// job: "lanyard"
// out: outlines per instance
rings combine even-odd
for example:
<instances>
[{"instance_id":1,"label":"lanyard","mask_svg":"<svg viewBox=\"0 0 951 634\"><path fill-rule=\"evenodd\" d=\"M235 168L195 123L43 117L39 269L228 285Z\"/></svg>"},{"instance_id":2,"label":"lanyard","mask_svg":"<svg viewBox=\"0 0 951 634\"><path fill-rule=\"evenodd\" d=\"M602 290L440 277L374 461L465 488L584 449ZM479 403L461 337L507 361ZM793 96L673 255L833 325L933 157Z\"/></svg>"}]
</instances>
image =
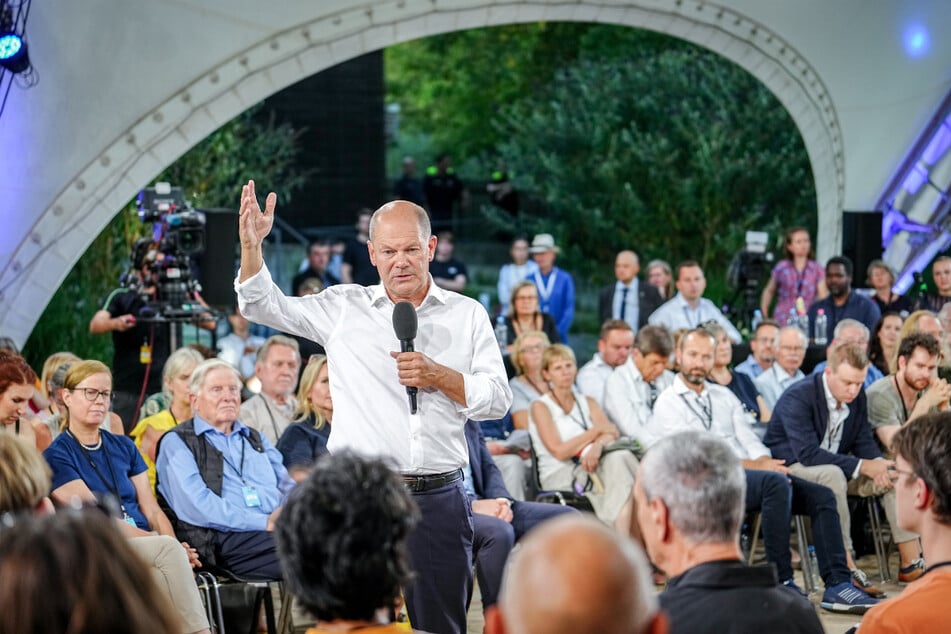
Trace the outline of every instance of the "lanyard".
<instances>
[{"instance_id":1,"label":"lanyard","mask_svg":"<svg viewBox=\"0 0 951 634\"><path fill-rule=\"evenodd\" d=\"M270 419L275 436L275 438L279 439L281 435L278 429L275 418L272 412L266 397L263 393L261 395L262 401L264 404Z\"/></svg>"},{"instance_id":2,"label":"lanyard","mask_svg":"<svg viewBox=\"0 0 951 634\"><path fill-rule=\"evenodd\" d=\"M902 421L902 425L907 421L909 416L904 400L904 398L899 388L897 377L897 375L893 375L893 381L902 409L903 416ZM916 404L918 398L920 398L920 392L916 394Z\"/></svg>"},{"instance_id":3,"label":"lanyard","mask_svg":"<svg viewBox=\"0 0 951 634\"><path fill-rule=\"evenodd\" d=\"M108 492L112 494L120 505L120 507L124 514L127 514L119 490L118 480L111 461L105 449L105 445L106 433L100 431L104 459L109 469L112 481L112 488L109 484L95 462L89 449L67 430L67 433L81 450L85 458L91 467L93 469Z\"/></svg>"},{"instance_id":4,"label":"lanyard","mask_svg":"<svg viewBox=\"0 0 951 634\"><path fill-rule=\"evenodd\" d=\"M712 408L712 403L708 392L706 401L701 395L697 395L697 401L702 411L698 411L691 402L687 399L685 394L681 392L680 396L690 411L700 419L706 430L711 430L713 421Z\"/></svg>"},{"instance_id":5,"label":"lanyard","mask_svg":"<svg viewBox=\"0 0 951 634\"><path fill-rule=\"evenodd\" d=\"M534 280L540 296L543 312L551 312L547 310L549 301L554 288L557 274L557 270L553 269L547 282L543 283L541 275L539 271L533 272Z\"/></svg>"},{"instance_id":6,"label":"lanyard","mask_svg":"<svg viewBox=\"0 0 951 634\"><path fill-rule=\"evenodd\" d=\"M222 457L226 464L232 468L237 473L243 484L247 484L243 476L243 470L245 459L246 440L243 434L237 432L241 439L241 456L240 469L234 466L234 465L228 458L224 451L222 451Z\"/></svg>"}]
</instances>

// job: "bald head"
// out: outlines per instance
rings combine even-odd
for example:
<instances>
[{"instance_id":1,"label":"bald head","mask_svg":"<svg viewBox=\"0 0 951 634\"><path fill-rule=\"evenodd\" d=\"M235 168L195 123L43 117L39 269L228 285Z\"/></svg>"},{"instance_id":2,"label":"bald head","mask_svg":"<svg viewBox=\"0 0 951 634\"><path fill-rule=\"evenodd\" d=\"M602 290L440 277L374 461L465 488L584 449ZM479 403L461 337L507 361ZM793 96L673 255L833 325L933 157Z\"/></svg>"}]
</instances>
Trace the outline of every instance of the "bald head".
<instances>
[{"instance_id":1,"label":"bald head","mask_svg":"<svg viewBox=\"0 0 951 634\"><path fill-rule=\"evenodd\" d=\"M634 544L593 519L580 516L570 516L549 521L531 533L510 565L504 580L496 617L491 619L493 632L515 634L639 634L654 631L659 609L646 558Z\"/></svg>"},{"instance_id":2,"label":"bald head","mask_svg":"<svg viewBox=\"0 0 951 634\"><path fill-rule=\"evenodd\" d=\"M615 266L615 274L617 279L624 284L628 284L632 281L639 271L639 263L638 258L635 252L629 250L625 250L618 253L616 257Z\"/></svg>"},{"instance_id":3,"label":"bald head","mask_svg":"<svg viewBox=\"0 0 951 634\"><path fill-rule=\"evenodd\" d=\"M411 202L400 200L396 200L387 203L376 210L371 217L369 223L369 238L372 242L377 234L377 227L382 222L404 222L410 218L414 219L422 242L427 242L431 234L431 227L428 214L422 207Z\"/></svg>"}]
</instances>

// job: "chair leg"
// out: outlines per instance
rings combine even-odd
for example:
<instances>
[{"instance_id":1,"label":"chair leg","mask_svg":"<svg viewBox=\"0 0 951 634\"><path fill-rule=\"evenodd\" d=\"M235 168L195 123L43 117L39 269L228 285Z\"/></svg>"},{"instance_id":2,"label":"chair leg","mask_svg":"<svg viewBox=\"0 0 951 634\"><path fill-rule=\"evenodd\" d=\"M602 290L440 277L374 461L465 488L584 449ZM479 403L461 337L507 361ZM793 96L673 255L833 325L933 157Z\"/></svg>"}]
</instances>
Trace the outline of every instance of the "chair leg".
<instances>
[{"instance_id":1,"label":"chair leg","mask_svg":"<svg viewBox=\"0 0 951 634\"><path fill-rule=\"evenodd\" d=\"M878 504L877 500L874 496L866 497L866 503L873 536L873 541L878 561L881 578L884 583L890 581L890 576L888 562L888 551L884 539L884 535L878 508Z\"/></svg>"},{"instance_id":2,"label":"chair leg","mask_svg":"<svg viewBox=\"0 0 951 634\"><path fill-rule=\"evenodd\" d=\"M293 630L293 596L287 590L284 582L278 582L279 593L281 605L278 618L278 634L290 634Z\"/></svg>"},{"instance_id":3,"label":"chair leg","mask_svg":"<svg viewBox=\"0 0 951 634\"><path fill-rule=\"evenodd\" d=\"M756 517L751 535L749 551L747 556L748 562L747 560L748 565L753 565L758 542L758 537L760 532L762 517L760 513L756 513Z\"/></svg>"},{"instance_id":4,"label":"chair leg","mask_svg":"<svg viewBox=\"0 0 951 634\"><path fill-rule=\"evenodd\" d=\"M196 578L200 590L205 598L205 607L208 620L214 634L225 634L225 627L223 611L219 588L220 586L216 576L206 572L197 572Z\"/></svg>"},{"instance_id":5,"label":"chair leg","mask_svg":"<svg viewBox=\"0 0 951 634\"><path fill-rule=\"evenodd\" d=\"M797 543L800 551L802 570L805 588L808 593L814 593L817 589L814 581L818 576L818 570L813 570L811 558L809 555L804 519L801 515L794 515L797 537Z\"/></svg>"}]
</instances>

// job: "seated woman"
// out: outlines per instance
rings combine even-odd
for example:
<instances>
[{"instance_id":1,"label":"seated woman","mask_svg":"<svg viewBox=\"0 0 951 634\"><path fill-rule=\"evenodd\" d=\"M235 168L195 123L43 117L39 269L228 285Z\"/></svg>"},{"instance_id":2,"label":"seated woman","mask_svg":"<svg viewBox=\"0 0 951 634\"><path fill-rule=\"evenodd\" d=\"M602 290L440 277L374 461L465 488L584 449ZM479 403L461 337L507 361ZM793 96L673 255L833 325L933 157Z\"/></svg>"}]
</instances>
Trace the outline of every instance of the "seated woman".
<instances>
[{"instance_id":1,"label":"seated woman","mask_svg":"<svg viewBox=\"0 0 951 634\"><path fill-rule=\"evenodd\" d=\"M540 483L543 489L568 490L576 487L588 490L587 495L599 519L609 524L613 524L631 492L638 461L629 450L604 451L620 436L618 430L606 417L596 402L574 390L577 366L573 350L562 344L554 344L545 351L542 360L543 377L551 384L551 391L532 403L529 429L537 456Z\"/></svg>"},{"instance_id":2,"label":"seated woman","mask_svg":"<svg viewBox=\"0 0 951 634\"><path fill-rule=\"evenodd\" d=\"M714 322L701 325L703 329L710 333L716 339L716 347L713 368L708 376L708 380L715 382L730 389L742 403L750 419L750 423L761 439L765 434L765 425L771 417L771 411L763 398L758 392L753 380L749 375L739 372L733 372L729 367L733 355L732 343L724 330Z\"/></svg>"},{"instance_id":3,"label":"seated woman","mask_svg":"<svg viewBox=\"0 0 951 634\"><path fill-rule=\"evenodd\" d=\"M97 361L81 361L71 367L65 378L63 396L66 412L64 431L43 454L52 469L52 499L63 505L95 501L97 496L112 496L118 503L121 515L117 522L123 534L130 539L167 582L166 590L183 617L186 632L207 631L209 625L188 565L199 566L197 553L186 543L178 544L169 520L159 506L149 484L144 461L131 439L102 430L100 426L107 415L112 389L112 376L108 367ZM162 538L152 537L155 530Z\"/></svg>"},{"instance_id":4,"label":"seated woman","mask_svg":"<svg viewBox=\"0 0 951 634\"><path fill-rule=\"evenodd\" d=\"M166 432L180 423L192 417L189 389L190 378L193 370L204 359L200 353L190 348L181 348L168 357L163 369L163 391L169 395L169 407L153 415L140 419L129 435L134 441L146 463L149 482L154 493L156 480L155 469L155 459L158 442Z\"/></svg>"},{"instance_id":5,"label":"seated woman","mask_svg":"<svg viewBox=\"0 0 951 634\"><path fill-rule=\"evenodd\" d=\"M533 331L542 331L547 337L549 341L557 343L561 341L556 324L552 316L539 310L538 292L533 282L524 280L513 287L510 307L505 319L507 331L509 350L517 337L524 332Z\"/></svg>"},{"instance_id":6,"label":"seated woman","mask_svg":"<svg viewBox=\"0 0 951 634\"><path fill-rule=\"evenodd\" d=\"M3 349L0 353L0 431L16 435L28 441L42 451L51 443L51 434L41 419L33 415L29 407L30 400L34 393L37 377L34 371L20 355Z\"/></svg>"},{"instance_id":7,"label":"seated woman","mask_svg":"<svg viewBox=\"0 0 951 634\"><path fill-rule=\"evenodd\" d=\"M889 360L896 356L899 341L899 337L903 324L903 319L897 312L884 312L873 329L869 349L869 362L881 371L884 376L890 375Z\"/></svg>"},{"instance_id":8,"label":"seated woman","mask_svg":"<svg viewBox=\"0 0 951 634\"><path fill-rule=\"evenodd\" d=\"M542 375L542 355L551 343L544 331L532 330L522 333L516 338L512 348L511 359L516 371L516 376L509 380L509 384L513 394L513 400L510 409L514 429L528 429L530 403L550 391L550 386Z\"/></svg>"},{"instance_id":9,"label":"seated woman","mask_svg":"<svg viewBox=\"0 0 951 634\"><path fill-rule=\"evenodd\" d=\"M70 361L66 361L57 367L49 379L51 404L55 406L55 413L45 421L50 430L52 439L57 438L64 428L63 422L66 410L62 396L65 377L73 363L81 360L77 359ZM124 429L120 417L114 412L110 411L108 417L104 419L100 426L103 429L117 435L124 435Z\"/></svg>"},{"instance_id":10,"label":"seated woman","mask_svg":"<svg viewBox=\"0 0 951 634\"><path fill-rule=\"evenodd\" d=\"M298 407L295 420L283 433L277 444L277 448L281 453L289 475L297 482L303 481L309 473L316 459L327 452L327 443L331 430L331 422L333 414L333 405L330 394L327 358L322 355L313 355L304 370L298 389L297 397Z\"/></svg>"}]
</instances>

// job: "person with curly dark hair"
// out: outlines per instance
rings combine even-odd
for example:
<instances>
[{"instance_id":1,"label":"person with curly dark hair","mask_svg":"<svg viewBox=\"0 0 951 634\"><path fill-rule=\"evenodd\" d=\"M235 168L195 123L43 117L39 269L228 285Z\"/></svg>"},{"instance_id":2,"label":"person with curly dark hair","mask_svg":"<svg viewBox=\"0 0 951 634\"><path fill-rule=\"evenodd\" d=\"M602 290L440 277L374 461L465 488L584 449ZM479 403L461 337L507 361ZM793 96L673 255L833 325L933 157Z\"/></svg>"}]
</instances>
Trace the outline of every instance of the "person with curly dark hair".
<instances>
[{"instance_id":1,"label":"person with curly dark hair","mask_svg":"<svg viewBox=\"0 0 951 634\"><path fill-rule=\"evenodd\" d=\"M348 452L325 455L315 463L312 474L292 492L276 524L275 538L285 582L291 592L319 621L307 634L359 630L364 634L405 633L403 626L395 622L395 609L401 590L411 579L406 540L419 519L419 512L398 475L381 460L360 457Z\"/></svg>"}]
</instances>

